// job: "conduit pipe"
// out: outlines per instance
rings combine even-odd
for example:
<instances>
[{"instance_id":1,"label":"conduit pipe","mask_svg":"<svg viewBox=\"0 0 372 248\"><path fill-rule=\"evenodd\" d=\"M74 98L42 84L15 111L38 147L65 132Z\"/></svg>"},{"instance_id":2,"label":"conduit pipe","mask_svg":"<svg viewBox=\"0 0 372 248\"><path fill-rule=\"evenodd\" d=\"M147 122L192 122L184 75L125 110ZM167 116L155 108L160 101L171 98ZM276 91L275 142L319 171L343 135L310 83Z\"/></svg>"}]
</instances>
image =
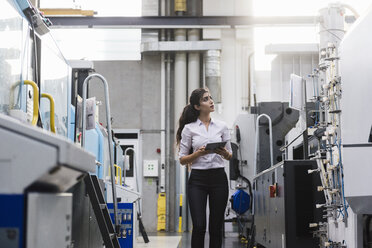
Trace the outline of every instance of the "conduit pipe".
<instances>
[{"instance_id":1,"label":"conduit pipe","mask_svg":"<svg viewBox=\"0 0 372 248\"><path fill-rule=\"evenodd\" d=\"M160 161L161 167L160 172L161 170L160 179L160 192L163 193L165 192L165 154L166 150L165 145L165 131L166 115L165 117L166 111L166 88L165 83L166 85L165 66L165 54L161 52L161 106L161 134L160 132L161 140L161 154ZM164 37L164 31L162 31L162 40Z\"/></svg>"},{"instance_id":2,"label":"conduit pipe","mask_svg":"<svg viewBox=\"0 0 372 248\"><path fill-rule=\"evenodd\" d=\"M215 103L221 103L221 80L220 59L220 51L218 50L210 50L206 52L205 57L205 76L206 84L210 91L210 93L213 97Z\"/></svg>"},{"instance_id":3,"label":"conduit pipe","mask_svg":"<svg viewBox=\"0 0 372 248\"><path fill-rule=\"evenodd\" d=\"M187 102L186 99L186 63L186 53L184 52L176 52L175 57L175 76L174 74L175 80L174 84L175 100L174 98L175 106L175 130L177 129L178 125L177 121L179 116L182 112L183 108ZM174 31L175 36L175 40L178 41L185 41L186 39L186 30L184 29L178 29Z\"/></svg>"},{"instance_id":4,"label":"conduit pipe","mask_svg":"<svg viewBox=\"0 0 372 248\"><path fill-rule=\"evenodd\" d=\"M175 71L174 78L175 76L174 87L174 102L175 106L174 111L174 126L175 134L178 127L178 120L181 114L184 107L187 103L187 75L186 52L177 52L175 55ZM179 176L179 182L180 190L178 193L176 189L176 194L185 194L185 173L186 175L185 167L179 167L180 171ZM176 29L174 35L175 33L175 40L177 41L186 40L186 29ZM175 165L178 166L179 164L177 161L177 151L174 156ZM174 183L177 189L177 178ZM174 219L175 221L179 219Z\"/></svg>"},{"instance_id":5,"label":"conduit pipe","mask_svg":"<svg viewBox=\"0 0 372 248\"><path fill-rule=\"evenodd\" d=\"M188 97L190 96L192 91L195 89L200 87L200 54L197 52L190 52L188 55ZM188 31L188 41L195 41L199 40L199 30L197 29L192 29Z\"/></svg>"}]
</instances>

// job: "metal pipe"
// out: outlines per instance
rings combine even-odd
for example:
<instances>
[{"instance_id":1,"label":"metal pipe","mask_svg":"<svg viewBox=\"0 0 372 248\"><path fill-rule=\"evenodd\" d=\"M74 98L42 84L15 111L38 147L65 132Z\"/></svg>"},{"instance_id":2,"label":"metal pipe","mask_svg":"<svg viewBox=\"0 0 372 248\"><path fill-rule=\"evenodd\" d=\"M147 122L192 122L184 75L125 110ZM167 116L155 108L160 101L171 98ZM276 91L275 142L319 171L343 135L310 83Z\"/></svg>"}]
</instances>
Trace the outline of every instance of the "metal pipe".
<instances>
[{"instance_id":1,"label":"metal pipe","mask_svg":"<svg viewBox=\"0 0 372 248\"><path fill-rule=\"evenodd\" d=\"M253 52L249 55L248 60L249 65L248 68L248 111L251 106L251 87L255 71L254 68L254 62L253 60L254 52Z\"/></svg>"},{"instance_id":2,"label":"metal pipe","mask_svg":"<svg viewBox=\"0 0 372 248\"><path fill-rule=\"evenodd\" d=\"M165 134L166 124L166 91L165 60L165 55L163 52L161 55L161 109L161 129L160 133L161 143L161 154L160 161L161 167L160 172L161 170L160 181L160 192L163 193L165 192L165 158L166 144L165 146L166 140L165 141L166 132Z\"/></svg>"},{"instance_id":3,"label":"metal pipe","mask_svg":"<svg viewBox=\"0 0 372 248\"><path fill-rule=\"evenodd\" d=\"M174 90L174 130L177 130L178 126L178 119L181 114L184 107L187 103L187 75L186 52L177 52L175 55ZM177 197L177 194L184 192L185 178L185 168L184 167L180 168L177 168L175 175L175 183L174 187L175 191L175 197ZM178 29L174 31L176 41L186 41L186 29ZM178 165L176 153L174 156L175 165ZM174 218L175 224L174 226L177 227L176 222L179 218ZM178 176L177 171L180 171Z\"/></svg>"},{"instance_id":4,"label":"metal pipe","mask_svg":"<svg viewBox=\"0 0 372 248\"><path fill-rule=\"evenodd\" d=\"M119 224L117 213L117 203L116 190L114 178L114 171L113 152L112 141L113 141L112 137L111 120L110 105L109 97L108 84L106 80L102 75L98 74L92 74L85 79L83 83L83 87L82 120L82 133L81 142L83 149L85 146L85 140L86 118L86 108L87 88L88 84L92 78L96 77L100 79L104 85L105 102L106 108L106 116L108 136L108 141L110 160L111 177L111 181L113 198L114 210L115 228L116 232Z\"/></svg>"},{"instance_id":5,"label":"metal pipe","mask_svg":"<svg viewBox=\"0 0 372 248\"><path fill-rule=\"evenodd\" d=\"M166 161L167 163L166 172L167 177L166 178L166 195L167 193L166 202L166 231L170 231L170 204L171 206L170 197L170 193L171 189L170 188L171 166L171 151L172 147L171 142L171 107L171 58L170 54L167 54L166 65L166 81L167 85L166 96L166 147Z\"/></svg>"},{"instance_id":6,"label":"metal pipe","mask_svg":"<svg viewBox=\"0 0 372 248\"><path fill-rule=\"evenodd\" d=\"M165 64L165 53L161 53L161 88L160 86L161 94L161 115L160 128L161 126L160 137L161 145L160 162L161 166L160 171L160 193L165 193L165 184L166 186L165 178L166 172L165 174L166 158L166 134L165 130L166 126L166 80L165 69L166 71ZM160 0L160 16L165 16L166 14L166 0ZM161 30L161 34L160 38L161 42L166 40L165 34L165 30Z\"/></svg>"},{"instance_id":7,"label":"metal pipe","mask_svg":"<svg viewBox=\"0 0 372 248\"><path fill-rule=\"evenodd\" d=\"M199 84L200 76L200 54L197 52L190 52L188 55L188 97L190 96L192 91L195 89L200 87L200 82ZM192 30L188 30L188 40L191 41L195 41L199 40L199 29L190 29Z\"/></svg>"},{"instance_id":8,"label":"metal pipe","mask_svg":"<svg viewBox=\"0 0 372 248\"><path fill-rule=\"evenodd\" d=\"M213 97L214 98L216 103L221 103L222 99L221 98L221 80L220 59L220 51L218 50L210 50L206 52L205 73L206 80L206 84L210 91L210 93Z\"/></svg>"},{"instance_id":9,"label":"metal pipe","mask_svg":"<svg viewBox=\"0 0 372 248\"><path fill-rule=\"evenodd\" d=\"M178 119L181 114L184 107L187 103L187 75L186 52L176 52L175 57L175 71L174 76L175 80L174 85L174 104L175 108L174 117L174 130L177 130L178 126ZM176 173L175 184L176 198L178 194L183 194L185 191L185 183L186 185L185 178L185 167L177 168ZM176 29L175 32L175 41L186 41L186 29ZM174 158L176 167L178 163L178 159L175 153ZM178 218L175 218L175 228L177 226L176 221L178 221ZM179 178L177 172L179 170Z\"/></svg>"},{"instance_id":10,"label":"metal pipe","mask_svg":"<svg viewBox=\"0 0 372 248\"><path fill-rule=\"evenodd\" d=\"M175 97L174 102L175 100L175 129L176 131L177 123L177 118L181 113L187 101L186 97L187 93L186 89L187 89L186 85L187 83L186 79L187 77L186 73L187 69L186 60L186 53L184 52L177 52L175 55L175 71L174 75L175 79L174 91ZM175 40L178 41L185 41L186 39L186 30L184 29L179 29L175 30Z\"/></svg>"},{"instance_id":11,"label":"metal pipe","mask_svg":"<svg viewBox=\"0 0 372 248\"><path fill-rule=\"evenodd\" d=\"M269 116L266 114L262 114L258 116L256 122L256 136L255 147L254 162L255 166L254 167L254 176L258 175L257 174L257 156L259 144L259 120L263 117L267 118L269 122L269 130L270 146L270 150L271 168L273 165L273 148L272 129L272 122L270 116Z\"/></svg>"},{"instance_id":12,"label":"metal pipe","mask_svg":"<svg viewBox=\"0 0 372 248\"><path fill-rule=\"evenodd\" d=\"M171 148L172 150L171 141L171 101L171 57L169 53L166 56L166 114L166 121L165 119L166 131L165 135L166 137L166 179L165 177L166 182L165 186L166 198L166 232L170 231L170 206L171 208L170 193L171 189L170 185L171 173L172 168L171 167ZM171 0L166 0L166 16L171 16ZM171 31L167 30L166 37L168 41L171 41Z\"/></svg>"},{"instance_id":13,"label":"metal pipe","mask_svg":"<svg viewBox=\"0 0 372 248\"><path fill-rule=\"evenodd\" d=\"M52 95L46 93L42 93L41 96L43 98L47 98L49 100L50 106L50 128L51 132L56 133L55 126L55 102L53 97L52 96Z\"/></svg>"}]
</instances>

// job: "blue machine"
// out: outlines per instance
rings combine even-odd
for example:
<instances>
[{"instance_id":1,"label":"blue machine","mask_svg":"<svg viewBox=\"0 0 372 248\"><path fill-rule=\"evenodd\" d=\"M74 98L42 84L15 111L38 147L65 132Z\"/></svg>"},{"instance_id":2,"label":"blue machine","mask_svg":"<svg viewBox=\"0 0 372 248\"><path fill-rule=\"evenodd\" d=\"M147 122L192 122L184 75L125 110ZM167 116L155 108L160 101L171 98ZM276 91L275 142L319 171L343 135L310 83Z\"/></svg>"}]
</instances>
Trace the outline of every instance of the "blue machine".
<instances>
[{"instance_id":1,"label":"blue machine","mask_svg":"<svg viewBox=\"0 0 372 248\"><path fill-rule=\"evenodd\" d=\"M120 221L120 237L118 237L119 243L121 248L133 248L133 213L133 203L118 203L118 217ZM113 210L113 204L111 203L107 203L110 214L112 221L114 221Z\"/></svg>"},{"instance_id":2,"label":"blue machine","mask_svg":"<svg viewBox=\"0 0 372 248\"><path fill-rule=\"evenodd\" d=\"M85 149L95 155L96 159L101 165L96 167L97 177L101 179L103 178L103 174L104 156L104 138L102 133L97 123L95 129L89 130L86 131L86 144Z\"/></svg>"},{"instance_id":3,"label":"blue machine","mask_svg":"<svg viewBox=\"0 0 372 248\"><path fill-rule=\"evenodd\" d=\"M249 209L250 205L250 197L248 193L241 189L238 189L232 196L231 198L232 208L236 213L240 215L243 214Z\"/></svg>"},{"instance_id":4,"label":"blue machine","mask_svg":"<svg viewBox=\"0 0 372 248\"><path fill-rule=\"evenodd\" d=\"M1 247L6 247L13 248L23 247L24 237L24 217L24 195L22 194L6 195L8 194L0 194L0 202L3 204L0 204L0 220L1 218L0 227L0 241Z\"/></svg>"}]
</instances>

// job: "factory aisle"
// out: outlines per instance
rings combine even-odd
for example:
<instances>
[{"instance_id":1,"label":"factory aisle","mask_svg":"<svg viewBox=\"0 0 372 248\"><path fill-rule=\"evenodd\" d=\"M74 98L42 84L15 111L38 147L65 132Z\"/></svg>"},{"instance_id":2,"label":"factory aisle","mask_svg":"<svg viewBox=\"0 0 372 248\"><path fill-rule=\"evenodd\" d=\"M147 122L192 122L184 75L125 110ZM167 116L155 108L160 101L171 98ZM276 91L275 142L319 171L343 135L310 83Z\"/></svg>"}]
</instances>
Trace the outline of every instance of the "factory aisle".
<instances>
[{"instance_id":1,"label":"factory aisle","mask_svg":"<svg viewBox=\"0 0 372 248\"><path fill-rule=\"evenodd\" d=\"M173 234L166 233L150 234L149 238L151 242L145 244L142 237L138 237L137 242L136 248L165 248L163 247L170 248L191 248L191 232L189 233L184 233L181 235L177 233ZM238 238L234 236L234 237L229 236L229 234L226 234L227 237L224 238L222 248L245 248L246 244L239 242ZM209 236L210 235L206 234L205 243L205 247L209 247Z\"/></svg>"},{"instance_id":2,"label":"factory aisle","mask_svg":"<svg viewBox=\"0 0 372 248\"><path fill-rule=\"evenodd\" d=\"M150 243L145 244L142 237L138 237L137 242L137 246L136 244L135 248L165 248L163 247L170 248L177 248L181 240L181 236L168 236L163 235L159 236L149 236Z\"/></svg>"},{"instance_id":3,"label":"factory aisle","mask_svg":"<svg viewBox=\"0 0 372 248\"><path fill-rule=\"evenodd\" d=\"M225 233L226 237L223 239L222 248L245 248L246 246L246 244L241 243L236 236L229 236L229 233ZM191 246L191 232L187 233L182 234L182 238L178 247L179 248L190 248ZM207 232L206 234L204 246L205 248L209 247L209 236Z\"/></svg>"}]
</instances>

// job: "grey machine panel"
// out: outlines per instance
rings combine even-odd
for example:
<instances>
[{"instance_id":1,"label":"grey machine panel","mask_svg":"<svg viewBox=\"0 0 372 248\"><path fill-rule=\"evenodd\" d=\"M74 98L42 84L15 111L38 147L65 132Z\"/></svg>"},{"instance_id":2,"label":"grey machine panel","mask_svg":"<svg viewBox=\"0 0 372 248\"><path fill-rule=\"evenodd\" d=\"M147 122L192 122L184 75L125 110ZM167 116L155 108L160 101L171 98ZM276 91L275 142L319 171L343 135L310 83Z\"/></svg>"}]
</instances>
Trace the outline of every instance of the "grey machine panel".
<instances>
[{"instance_id":1,"label":"grey machine panel","mask_svg":"<svg viewBox=\"0 0 372 248\"><path fill-rule=\"evenodd\" d=\"M103 244L102 236L93 210L88 196L86 193L86 187L84 182L79 182L68 191L73 194L72 217L72 235L71 242L73 247L86 248L102 248Z\"/></svg>"},{"instance_id":2,"label":"grey machine panel","mask_svg":"<svg viewBox=\"0 0 372 248\"><path fill-rule=\"evenodd\" d=\"M273 135L273 158L274 164L282 161L282 152L278 149L283 146L285 137L289 130L293 128L297 122L299 117L299 112L288 107L288 103L278 102L260 102L255 112L259 115L261 114L265 114L269 115L272 121ZM270 167L270 157L266 154L270 154L269 135L269 130L268 123L267 119L261 118L259 125L259 131L260 143L257 160L257 172L260 172ZM252 134L256 131L252 130Z\"/></svg>"},{"instance_id":3,"label":"grey machine panel","mask_svg":"<svg viewBox=\"0 0 372 248\"><path fill-rule=\"evenodd\" d=\"M315 161L305 160L295 160L291 161L283 161L257 175L254 180L254 218L256 230L256 242L267 248L312 248L318 246L318 240L313 237L309 223L320 222L322 214L321 210L315 208L315 203L324 203L324 196L315 189L321 184L318 175L308 175L308 170L317 168ZM276 184L278 189L276 197L270 197L269 187Z\"/></svg>"},{"instance_id":4,"label":"grey machine panel","mask_svg":"<svg viewBox=\"0 0 372 248\"><path fill-rule=\"evenodd\" d=\"M71 239L71 225L72 213L71 209L72 203L72 194L68 193L50 194L52 193L29 193L27 199L27 206L28 204L27 213L27 248L54 247L70 247Z\"/></svg>"},{"instance_id":5,"label":"grey machine panel","mask_svg":"<svg viewBox=\"0 0 372 248\"><path fill-rule=\"evenodd\" d=\"M358 17L358 22L348 31L340 45L339 49L340 61L340 69L342 84L342 91L341 106L342 112L341 117L342 155L343 167L344 165L345 196L353 211L358 214L372 214L372 188L367 185L371 181L372 171L372 115L370 110L372 103L372 72L371 68L372 58L372 35L365 35L369 33L372 23L372 12L371 10L359 19Z\"/></svg>"},{"instance_id":6,"label":"grey machine panel","mask_svg":"<svg viewBox=\"0 0 372 248\"><path fill-rule=\"evenodd\" d=\"M372 214L372 192L371 187L368 186L368 182L371 180L372 170L372 143L366 144L343 145L342 154L344 173L344 179L345 183L344 190L347 201L355 214Z\"/></svg>"},{"instance_id":7,"label":"grey machine panel","mask_svg":"<svg viewBox=\"0 0 372 248\"><path fill-rule=\"evenodd\" d=\"M78 181L85 172L95 172L95 157L91 154L87 152L65 138L54 134L40 128L24 124L5 115L0 114L0 139L2 142L0 152L0 193L9 194L23 193L26 188L33 187L34 191L43 188L48 188L48 192L64 192Z\"/></svg>"},{"instance_id":8,"label":"grey machine panel","mask_svg":"<svg viewBox=\"0 0 372 248\"><path fill-rule=\"evenodd\" d=\"M270 117L272 121L273 141L273 164L283 161L282 153L279 149L284 146L285 138L286 134L295 126L299 118L299 111L289 108L287 102L260 102L256 108L252 108L252 114L266 114ZM270 154L269 133L268 119L262 118L259 123L259 132L260 142L257 157L257 171L258 173L269 168L270 166L270 156L267 155ZM314 109L315 105L312 103L307 103L307 110ZM314 123L309 114L307 117L308 124L311 125ZM252 133L256 132L252 129Z\"/></svg>"}]
</instances>

